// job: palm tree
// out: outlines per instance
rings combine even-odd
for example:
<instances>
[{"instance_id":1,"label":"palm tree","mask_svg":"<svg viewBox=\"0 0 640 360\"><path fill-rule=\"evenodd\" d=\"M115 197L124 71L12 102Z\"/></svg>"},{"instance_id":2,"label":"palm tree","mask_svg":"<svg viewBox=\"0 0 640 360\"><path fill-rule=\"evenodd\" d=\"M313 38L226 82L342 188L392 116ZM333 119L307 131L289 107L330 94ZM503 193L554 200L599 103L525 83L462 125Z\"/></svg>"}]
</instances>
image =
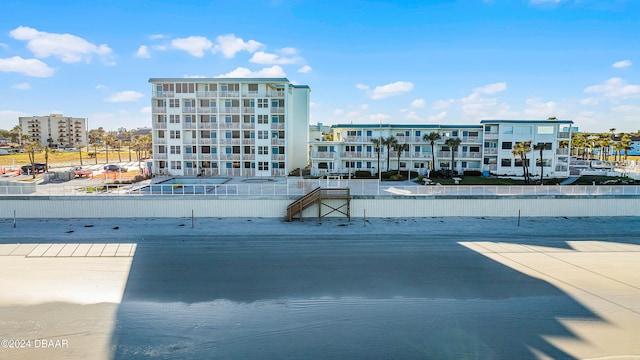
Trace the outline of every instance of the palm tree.
<instances>
[{"instance_id":1,"label":"palm tree","mask_svg":"<svg viewBox=\"0 0 640 360\"><path fill-rule=\"evenodd\" d=\"M544 168L543 157L544 143L539 143L535 145L534 146L534 150L539 150L540 171L540 185L543 185L543 170Z\"/></svg>"},{"instance_id":2,"label":"palm tree","mask_svg":"<svg viewBox=\"0 0 640 360\"><path fill-rule=\"evenodd\" d=\"M375 147L377 154L378 173L382 172L381 171L380 158L381 149L383 142L383 138L381 137L379 138L375 138L371 140ZM379 176L380 179L380 174L378 174Z\"/></svg>"},{"instance_id":3,"label":"palm tree","mask_svg":"<svg viewBox=\"0 0 640 360\"><path fill-rule=\"evenodd\" d=\"M435 141L440 140L441 138L440 134L436 132L432 132L423 136L423 140L426 141L430 142L432 155L432 160L430 172L435 170Z\"/></svg>"},{"instance_id":4,"label":"palm tree","mask_svg":"<svg viewBox=\"0 0 640 360\"><path fill-rule=\"evenodd\" d=\"M631 135L624 133L621 137L621 144L623 145L622 150L624 150L624 160L626 161L628 156L628 152L629 150L633 150L633 147L631 143Z\"/></svg>"},{"instance_id":5,"label":"palm tree","mask_svg":"<svg viewBox=\"0 0 640 360\"><path fill-rule=\"evenodd\" d=\"M35 173L35 153L41 151L42 147L39 141L31 141L24 144L24 151L28 153L28 154L32 169L31 173L32 173L33 178L34 180L36 176Z\"/></svg>"},{"instance_id":6,"label":"palm tree","mask_svg":"<svg viewBox=\"0 0 640 360\"><path fill-rule=\"evenodd\" d=\"M393 145L392 143L393 150L397 152L398 161L397 174L400 175L400 164L401 152L404 151L408 150L409 146L407 143L401 144L396 141Z\"/></svg>"},{"instance_id":7,"label":"palm tree","mask_svg":"<svg viewBox=\"0 0 640 360\"><path fill-rule=\"evenodd\" d=\"M455 152L457 148L461 143L462 142L460 138L456 137L451 137L446 140L445 143L450 149L452 158L451 165L451 173L453 177L455 166Z\"/></svg>"},{"instance_id":8,"label":"palm tree","mask_svg":"<svg viewBox=\"0 0 640 360\"><path fill-rule=\"evenodd\" d=\"M398 142L397 139L392 135L391 135L385 139L383 139L383 145L385 145L387 149L387 166L386 170L389 171L390 161L390 154L391 148L396 147Z\"/></svg>"},{"instance_id":9,"label":"palm tree","mask_svg":"<svg viewBox=\"0 0 640 360\"><path fill-rule=\"evenodd\" d=\"M78 145L77 148L79 151L80 165L83 166L82 153L82 149L85 147L81 145Z\"/></svg>"},{"instance_id":10,"label":"palm tree","mask_svg":"<svg viewBox=\"0 0 640 360\"><path fill-rule=\"evenodd\" d=\"M98 129L93 129L88 131L87 136L90 144L93 145L94 151L95 160L95 164L98 164L98 160L97 151L98 146L102 141L105 132L103 128L99 127Z\"/></svg>"},{"instance_id":11,"label":"palm tree","mask_svg":"<svg viewBox=\"0 0 640 360\"><path fill-rule=\"evenodd\" d=\"M517 142L514 146L512 152L513 156L519 156L521 160L523 169L523 174L525 183L529 184L529 173L527 163L527 153L531 151L531 141L527 141L523 142Z\"/></svg>"}]
</instances>

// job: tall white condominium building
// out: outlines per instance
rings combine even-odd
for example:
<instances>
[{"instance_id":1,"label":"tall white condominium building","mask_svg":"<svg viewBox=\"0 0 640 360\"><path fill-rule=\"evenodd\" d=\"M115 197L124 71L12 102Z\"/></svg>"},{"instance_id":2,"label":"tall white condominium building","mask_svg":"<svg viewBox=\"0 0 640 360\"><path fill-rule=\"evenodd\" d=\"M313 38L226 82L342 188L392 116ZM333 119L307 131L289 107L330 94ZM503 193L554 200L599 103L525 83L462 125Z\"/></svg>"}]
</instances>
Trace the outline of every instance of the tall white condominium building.
<instances>
[{"instance_id":1,"label":"tall white condominium building","mask_svg":"<svg viewBox=\"0 0 640 360\"><path fill-rule=\"evenodd\" d=\"M404 171L411 170L423 175L430 170L452 170L458 174L480 173L507 176L522 176L523 171L521 158L513 153L513 147L519 142L531 142L531 151L526 155L531 176L539 175L541 160L545 177L569 177L569 153L572 121L566 120L482 120L480 125L382 124L377 125L365 124L333 125L328 130L320 125L311 127L309 147L312 176L330 173L352 173L356 171L369 171L373 176L380 169L384 171L400 169ZM394 148L375 144L394 136L397 144ZM457 147L451 143L456 138ZM542 161L540 157L540 148L542 148Z\"/></svg>"},{"instance_id":2,"label":"tall white condominium building","mask_svg":"<svg viewBox=\"0 0 640 360\"><path fill-rule=\"evenodd\" d=\"M308 161L307 145L308 139L310 88L305 85L294 85L284 78L151 78L152 96L153 164L155 173L174 175L235 176L285 176L295 168L304 168Z\"/></svg>"},{"instance_id":3,"label":"tall white condominium building","mask_svg":"<svg viewBox=\"0 0 640 360\"><path fill-rule=\"evenodd\" d=\"M66 148L80 146L87 146L87 122L86 118L67 117L60 114L51 114L47 116L19 117L19 123L23 135L28 135L31 141L38 141L44 146L49 146L52 148Z\"/></svg>"},{"instance_id":4,"label":"tall white condominium building","mask_svg":"<svg viewBox=\"0 0 640 360\"><path fill-rule=\"evenodd\" d=\"M531 151L527 153L525 163L532 177L540 176L541 164L544 176L560 178L570 176L569 167L570 157L569 153L573 120L548 120L482 120L484 141L483 170L500 175L511 175L522 176L523 172L521 156L513 153L514 146L521 142L529 142Z\"/></svg>"}]
</instances>

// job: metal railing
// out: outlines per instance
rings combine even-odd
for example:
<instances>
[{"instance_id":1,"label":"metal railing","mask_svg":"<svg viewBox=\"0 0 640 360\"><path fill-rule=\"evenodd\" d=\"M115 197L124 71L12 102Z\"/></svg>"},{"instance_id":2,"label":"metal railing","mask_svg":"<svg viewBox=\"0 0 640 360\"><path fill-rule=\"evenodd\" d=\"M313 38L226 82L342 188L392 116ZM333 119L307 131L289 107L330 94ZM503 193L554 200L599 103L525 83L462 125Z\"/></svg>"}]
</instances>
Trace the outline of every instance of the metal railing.
<instances>
[{"instance_id":1,"label":"metal railing","mask_svg":"<svg viewBox=\"0 0 640 360\"><path fill-rule=\"evenodd\" d=\"M21 195L39 196L116 195L138 196L169 195L219 195L242 196L269 196L302 195L317 187L349 187L352 195L404 196L472 196L476 197L517 196L552 196L556 197L569 196L640 196L640 185L580 185L560 186L556 185L538 186L505 186L427 185L394 185L388 182L380 182L376 180L330 179L306 179L290 178L284 181L255 180L255 183L232 184L168 184L164 185L160 183L143 185L133 184L57 185L59 184L37 185L33 187L0 186L0 195L6 196ZM228 176L240 172L240 169L225 169L221 171ZM206 176L217 175L217 169L205 169ZM286 175L284 169L273 169L278 176Z\"/></svg>"}]
</instances>

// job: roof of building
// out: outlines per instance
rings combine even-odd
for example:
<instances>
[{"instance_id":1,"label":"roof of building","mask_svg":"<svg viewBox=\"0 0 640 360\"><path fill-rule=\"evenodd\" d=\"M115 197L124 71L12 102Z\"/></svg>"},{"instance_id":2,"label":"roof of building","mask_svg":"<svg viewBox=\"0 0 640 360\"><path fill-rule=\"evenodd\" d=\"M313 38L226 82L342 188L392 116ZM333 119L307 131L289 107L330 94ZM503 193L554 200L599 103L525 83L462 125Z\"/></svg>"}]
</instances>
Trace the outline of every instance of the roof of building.
<instances>
[{"instance_id":1,"label":"roof of building","mask_svg":"<svg viewBox=\"0 0 640 360\"><path fill-rule=\"evenodd\" d=\"M494 124L517 123L524 123L533 124L545 123L566 124L573 124L573 120L562 120L558 119L552 120L547 119L541 120L511 120L502 119L498 120L481 120L480 123L483 124Z\"/></svg>"},{"instance_id":2,"label":"roof of building","mask_svg":"<svg viewBox=\"0 0 640 360\"><path fill-rule=\"evenodd\" d=\"M151 78L147 81L150 83L167 82L190 82L199 83L222 82L283 82L289 83L289 80L286 78L231 78L216 77L212 78Z\"/></svg>"},{"instance_id":3,"label":"roof of building","mask_svg":"<svg viewBox=\"0 0 640 360\"><path fill-rule=\"evenodd\" d=\"M406 129L408 128L421 129L482 129L482 125L451 125L429 124L337 124L330 127L333 128L355 128L378 129Z\"/></svg>"}]
</instances>

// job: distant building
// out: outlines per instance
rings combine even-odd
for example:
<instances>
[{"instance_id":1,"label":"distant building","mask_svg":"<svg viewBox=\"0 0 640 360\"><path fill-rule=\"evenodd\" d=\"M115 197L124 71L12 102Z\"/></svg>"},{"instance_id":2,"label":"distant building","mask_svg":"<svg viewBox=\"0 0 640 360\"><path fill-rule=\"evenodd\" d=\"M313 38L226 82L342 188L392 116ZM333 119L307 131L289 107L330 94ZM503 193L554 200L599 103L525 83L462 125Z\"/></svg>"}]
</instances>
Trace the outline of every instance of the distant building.
<instances>
[{"instance_id":1,"label":"distant building","mask_svg":"<svg viewBox=\"0 0 640 360\"><path fill-rule=\"evenodd\" d=\"M153 167L155 172L174 175L243 176L284 176L296 168L304 168L307 164L307 151L310 98L309 86L291 84L287 78L152 78L152 109Z\"/></svg>"},{"instance_id":2,"label":"distant building","mask_svg":"<svg viewBox=\"0 0 640 360\"><path fill-rule=\"evenodd\" d=\"M530 175L538 173L542 161L545 177L569 177L569 151L572 120L482 120L480 125L397 124L340 124L331 126L329 132L320 125L310 127L310 138L309 147L311 170L311 175L322 175L330 173L352 173L356 171L369 171L373 176L379 169L383 171L399 169L403 171L411 170L422 175L427 174L430 168L437 170L451 170L460 175L466 171L481 172L507 176L521 176L523 172L520 158L512 154L513 146L519 142L529 141L532 145L532 151L527 154ZM377 149L373 139L385 139L391 136L402 146L397 149L388 149L385 145ZM429 140L423 138L431 133L436 133L441 137L434 141L433 150ZM445 142L452 138L458 138L461 144L452 149ZM543 146L543 156L540 160L539 151L533 149L534 145ZM331 133L332 139L322 136L323 132ZM380 154L378 163L378 149Z\"/></svg>"},{"instance_id":3,"label":"distant building","mask_svg":"<svg viewBox=\"0 0 640 360\"><path fill-rule=\"evenodd\" d=\"M60 114L51 114L47 116L19 117L19 123L21 127L22 134L30 136L30 141L38 141L44 146L49 146L53 148L67 148L81 146L87 146L87 122L86 118L67 117Z\"/></svg>"}]
</instances>

